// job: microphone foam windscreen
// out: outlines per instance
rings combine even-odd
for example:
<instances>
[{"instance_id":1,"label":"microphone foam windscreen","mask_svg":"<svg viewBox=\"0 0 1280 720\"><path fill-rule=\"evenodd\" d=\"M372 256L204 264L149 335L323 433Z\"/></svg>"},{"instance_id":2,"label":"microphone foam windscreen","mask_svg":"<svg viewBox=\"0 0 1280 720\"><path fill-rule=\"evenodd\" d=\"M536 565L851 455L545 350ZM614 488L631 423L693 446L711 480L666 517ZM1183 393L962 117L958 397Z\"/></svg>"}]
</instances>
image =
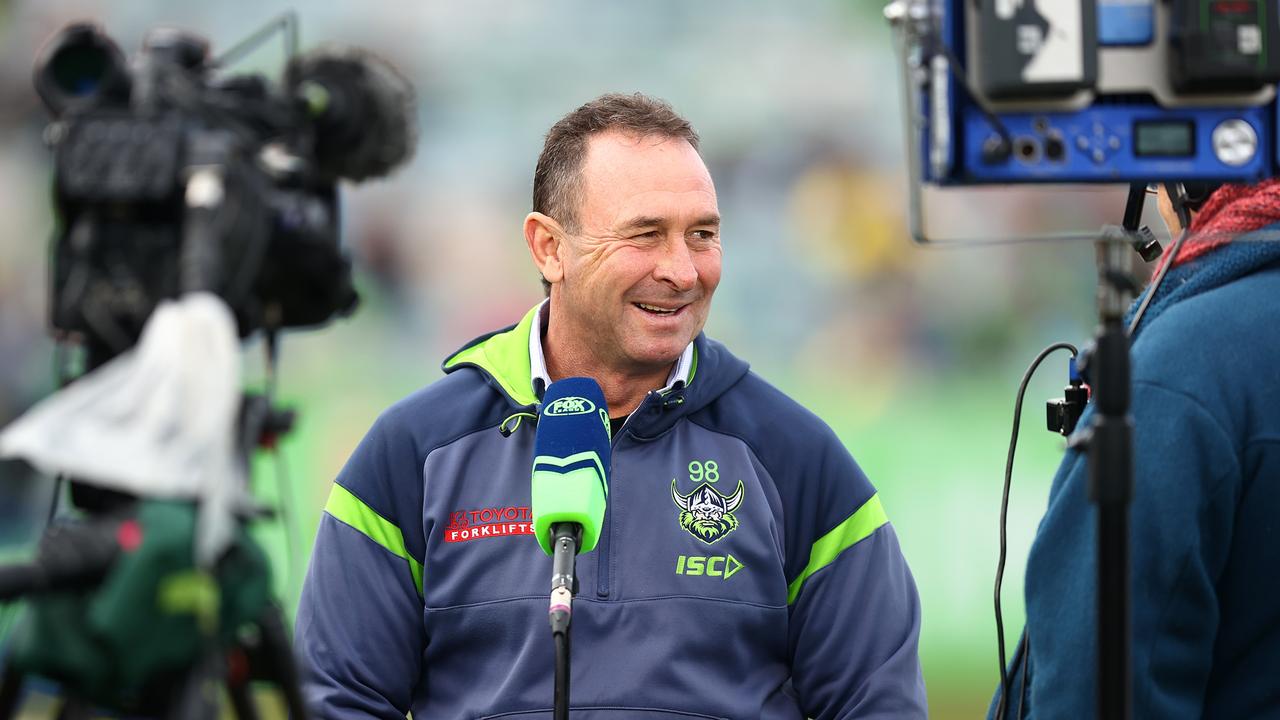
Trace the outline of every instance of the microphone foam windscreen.
<instances>
[{"instance_id":1,"label":"microphone foam windscreen","mask_svg":"<svg viewBox=\"0 0 1280 720\"><path fill-rule=\"evenodd\" d=\"M532 475L532 510L535 534L544 551L551 555L551 528L555 523L569 522L581 525L583 532L580 552L587 552L595 547L603 523L611 458L608 410L599 384L591 378L575 377L555 381L546 389L537 427Z\"/></svg>"}]
</instances>

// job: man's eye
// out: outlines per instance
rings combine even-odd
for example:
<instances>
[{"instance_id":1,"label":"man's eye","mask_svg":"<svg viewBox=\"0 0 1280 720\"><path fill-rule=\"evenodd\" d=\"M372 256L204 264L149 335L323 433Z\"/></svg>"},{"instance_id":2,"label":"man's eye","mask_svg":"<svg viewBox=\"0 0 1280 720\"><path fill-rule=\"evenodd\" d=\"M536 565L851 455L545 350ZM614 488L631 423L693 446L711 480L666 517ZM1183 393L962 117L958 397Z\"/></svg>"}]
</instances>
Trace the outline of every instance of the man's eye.
<instances>
[{"instance_id":1,"label":"man's eye","mask_svg":"<svg viewBox=\"0 0 1280 720\"><path fill-rule=\"evenodd\" d=\"M711 241L717 238L717 232L712 230L698 230L691 233L694 239L705 241Z\"/></svg>"},{"instance_id":2,"label":"man's eye","mask_svg":"<svg viewBox=\"0 0 1280 720\"><path fill-rule=\"evenodd\" d=\"M658 230L650 230L648 231L642 232L635 235L632 237L639 239L652 239L659 238L660 234Z\"/></svg>"}]
</instances>

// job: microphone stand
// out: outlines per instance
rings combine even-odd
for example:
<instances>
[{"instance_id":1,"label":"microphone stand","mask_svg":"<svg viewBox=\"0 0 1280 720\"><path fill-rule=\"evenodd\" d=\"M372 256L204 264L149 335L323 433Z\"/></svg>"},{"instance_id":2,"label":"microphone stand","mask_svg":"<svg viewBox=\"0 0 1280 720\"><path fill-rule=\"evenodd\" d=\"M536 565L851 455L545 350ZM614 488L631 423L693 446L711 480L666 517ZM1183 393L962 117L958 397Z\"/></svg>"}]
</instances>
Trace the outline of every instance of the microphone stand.
<instances>
[{"instance_id":1,"label":"microphone stand","mask_svg":"<svg viewBox=\"0 0 1280 720\"><path fill-rule=\"evenodd\" d=\"M553 567L549 608L549 617L555 648L554 720L568 720L570 688L570 631L573 597L577 589L576 568L576 556L581 545L582 527L575 523L557 523L552 527Z\"/></svg>"},{"instance_id":2,"label":"microphone stand","mask_svg":"<svg viewBox=\"0 0 1280 720\"><path fill-rule=\"evenodd\" d=\"M1082 441L1087 448L1089 473L1088 498L1098 506L1097 545L1097 717L1105 720L1129 720L1132 715L1129 507L1133 492L1133 423L1130 413L1131 382L1130 341L1122 319L1136 291L1132 276L1134 251L1158 257L1159 245L1137 228L1144 199L1144 187L1136 183L1130 188L1123 226L1104 226L1096 242L1099 283L1097 295L1099 327L1086 361L1096 413Z\"/></svg>"}]
</instances>

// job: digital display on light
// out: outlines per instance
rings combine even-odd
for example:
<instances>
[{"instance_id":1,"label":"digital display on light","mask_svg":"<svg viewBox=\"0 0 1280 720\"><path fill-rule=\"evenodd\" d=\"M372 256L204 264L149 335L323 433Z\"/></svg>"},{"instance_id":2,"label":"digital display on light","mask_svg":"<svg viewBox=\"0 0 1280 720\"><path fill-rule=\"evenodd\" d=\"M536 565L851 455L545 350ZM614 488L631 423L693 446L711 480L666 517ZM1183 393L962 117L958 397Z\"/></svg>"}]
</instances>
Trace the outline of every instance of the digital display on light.
<instances>
[{"instance_id":1,"label":"digital display on light","mask_svg":"<svg viewBox=\"0 0 1280 720\"><path fill-rule=\"evenodd\" d=\"M1134 123L1134 152L1137 157L1193 157L1195 149L1193 122L1187 121L1145 121Z\"/></svg>"}]
</instances>

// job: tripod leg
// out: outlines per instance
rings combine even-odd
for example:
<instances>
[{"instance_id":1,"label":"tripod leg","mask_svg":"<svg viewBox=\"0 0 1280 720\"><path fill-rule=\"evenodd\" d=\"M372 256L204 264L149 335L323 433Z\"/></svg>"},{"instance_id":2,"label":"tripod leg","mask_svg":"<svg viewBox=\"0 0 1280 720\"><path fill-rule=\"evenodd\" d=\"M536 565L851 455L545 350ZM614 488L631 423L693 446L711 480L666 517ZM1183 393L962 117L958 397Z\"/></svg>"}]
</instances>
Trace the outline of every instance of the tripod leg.
<instances>
[{"instance_id":1,"label":"tripod leg","mask_svg":"<svg viewBox=\"0 0 1280 720\"><path fill-rule=\"evenodd\" d=\"M243 646L237 645L230 650L227 656L227 689L236 717L240 720L258 720L258 714L252 697L249 668L249 661Z\"/></svg>"},{"instance_id":2,"label":"tripod leg","mask_svg":"<svg viewBox=\"0 0 1280 720\"><path fill-rule=\"evenodd\" d=\"M22 696L23 680L22 674L10 665L4 668L3 674L0 678L0 720L10 720L14 715Z\"/></svg>"},{"instance_id":3,"label":"tripod leg","mask_svg":"<svg viewBox=\"0 0 1280 720\"><path fill-rule=\"evenodd\" d=\"M309 717L302 696L296 664L280 608L272 603L264 611L259 621L261 633L263 654L269 666L270 676L279 684L291 718L295 720L305 720Z\"/></svg>"},{"instance_id":4,"label":"tripod leg","mask_svg":"<svg viewBox=\"0 0 1280 720\"><path fill-rule=\"evenodd\" d=\"M229 696L236 716L239 720L258 720L258 715L253 701L249 683L229 683L227 687Z\"/></svg>"},{"instance_id":5,"label":"tripod leg","mask_svg":"<svg viewBox=\"0 0 1280 720\"><path fill-rule=\"evenodd\" d=\"M224 677L224 656L216 650L209 650L189 671L166 716L170 720L216 720L219 716L220 692Z\"/></svg>"}]
</instances>

